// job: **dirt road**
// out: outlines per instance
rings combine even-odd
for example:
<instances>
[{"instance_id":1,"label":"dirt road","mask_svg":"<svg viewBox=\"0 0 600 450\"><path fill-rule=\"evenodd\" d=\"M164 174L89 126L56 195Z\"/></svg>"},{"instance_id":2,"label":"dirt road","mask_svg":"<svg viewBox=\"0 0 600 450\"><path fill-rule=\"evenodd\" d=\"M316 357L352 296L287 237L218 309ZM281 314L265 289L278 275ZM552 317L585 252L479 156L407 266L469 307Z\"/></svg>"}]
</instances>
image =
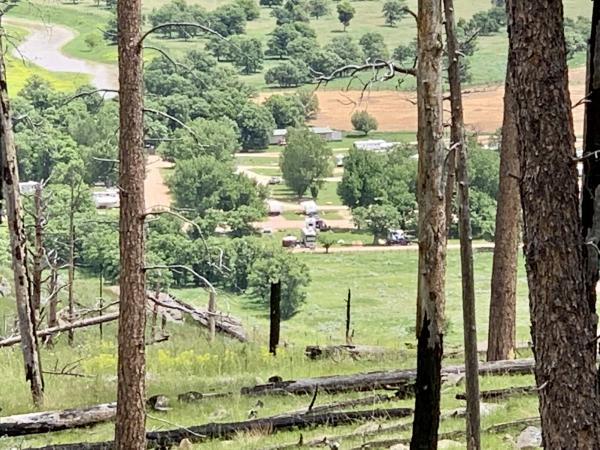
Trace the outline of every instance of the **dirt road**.
<instances>
[{"instance_id":1,"label":"dirt road","mask_svg":"<svg viewBox=\"0 0 600 450\"><path fill-rule=\"evenodd\" d=\"M172 199L160 169L166 168L170 168L174 165L163 160L157 155L150 155L147 159L145 186L145 201L147 209L158 208L164 208L171 205Z\"/></svg>"},{"instance_id":2,"label":"dirt road","mask_svg":"<svg viewBox=\"0 0 600 450\"><path fill-rule=\"evenodd\" d=\"M98 63L79 59L67 56L62 52L62 48L77 35L69 28L53 24L46 24L41 22L11 17L3 18L5 24L14 25L26 29L30 32L12 53L16 58L28 61L50 71L59 72L72 72L90 75L92 84L100 89L118 89L118 71L116 65Z\"/></svg>"}]
</instances>

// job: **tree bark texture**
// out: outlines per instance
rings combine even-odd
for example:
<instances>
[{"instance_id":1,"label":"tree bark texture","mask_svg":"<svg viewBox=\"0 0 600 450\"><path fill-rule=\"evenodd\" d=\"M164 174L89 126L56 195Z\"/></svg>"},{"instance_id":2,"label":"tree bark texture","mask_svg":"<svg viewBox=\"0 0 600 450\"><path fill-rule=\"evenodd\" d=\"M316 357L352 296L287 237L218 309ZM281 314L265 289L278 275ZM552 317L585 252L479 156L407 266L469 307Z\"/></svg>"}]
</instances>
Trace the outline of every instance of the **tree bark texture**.
<instances>
[{"instance_id":1,"label":"tree bark texture","mask_svg":"<svg viewBox=\"0 0 600 450\"><path fill-rule=\"evenodd\" d=\"M43 229L44 225L43 212L43 200L42 198L43 192L41 183L35 187L34 202L34 222L34 249L33 262L32 285L32 305L36 312L36 317L38 315L41 303L43 260L44 253L43 240Z\"/></svg>"},{"instance_id":2,"label":"tree bark texture","mask_svg":"<svg viewBox=\"0 0 600 450\"><path fill-rule=\"evenodd\" d=\"M478 450L480 446L480 422L478 360L474 280L472 237L469 197L469 178L467 164L467 149L465 141L465 137L461 83L460 78L460 51L456 33L456 22L453 0L444 0L444 9L448 56L448 78L450 87L451 107L451 148L456 156L456 177L458 184L459 227L462 287L463 324L465 356L465 372L467 399L466 430L466 441L468 450Z\"/></svg>"},{"instance_id":3,"label":"tree bark texture","mask_svg":"<svg viewBox=\"0 0 600 450\"><path fill-rule=\"evenodd\" d=\"M498 196L496 218L489 319L487 361L514 359L516 340L516 297L520 202L518 177L519 171L518 140L515 119L514 99L509 74L513 64L513 59L509 56L505 86L504 107L504 112L501 141Z\"/></svg>"},{"instance_id":4,"label":"tree bark texture","mask_svg":"<svg viewBox=\"0 0 600 450\"><path fill-rule=\"evenodd\" d=\"M68 277L68 305L69 321L74 321L74 286L75 264L74 258L75 238L75 226L74 222L75 210L75 191L73 183L71 183L70 188L69 222L69 254ZM68 341L69 345L74 345L74 333L72 329L68 331Z\"/></svg>"},{"instance_id":5,"label":"tree bark texture","mask_svg":"<svg viewBox=\"0 0 600 450\"><path fill-rule=\"evenodd\" d=\"M600 154L597 153L600 149L600 2L594 0L593 7L591 32L588 49L587 86L586 92L587 98L585 113L583 151L582 206L581 204L583 232L586 241L588 302L593 311L595 311L596 299L596 286L598 281L599 257L598 247L600 243L600 186Z\"/></svg>"},{"instance_id":6,"label":"tree bark texture","mask_svg":"<svg viewBox=\"0 0 600 450\"><path fill-rule=\"evenodd\" d=\"M117 17L119 29L118 45L119 73L119 107L120 125L119 132L120 240L120 312L118 332L118 384L115 441L116 448L120 450L142 449L146 447L145 428L145 346L146 298L144 270L144 195L145 161L143 149L143 83L141 29L142 23L141 0L119 0L117 6Z\"/></svg>"},{"instance_id":7,"label":"tree bark texture","mask_svg":"<svg viewBox=\"0 0 600 450\"><path fill-rule=\"evenodd\" d=\"M574 137L564 39L562 2L551 0L512 0L509 9L510 52L515 62L510 74L515 100L516 121L519 139L520 185L524 227L524 247L529 288L533 347L536 363L535 377L539 390L541 420L545 447L553 449L599 449L600 444L598 388L596 383L594 310L588 301L590 297L586 274L584 239L579 211L578 179L574 155Z\"/></svg>"},{"instance_id":8,"label":"tree bark texture","mask_svg":"<svg viewBox=\"0 0 600 450\"><path fill-rule=\"evenodd\" d=\"M418 345L415 414L411 444L412 449L437 449L437 435L439 424L440 406L441 366L443 350L443 329L445 268L446 250L445 184L444 175L446 154L443 143L442 96L442 0L418 0L418 61L417 74L419 162L418 167L419 251L418 296L417 300L418 318L417 327Z\"/></svg>"},{"instance_id":9,"label":"tree bark texture","mask_svg":"<svg viewBox=\"0 0 600 450\"><path fill-rule=\"evenodd\" d=\"M43 400L43 382L38 350L38 343L35 334L35 315L31 303L26 266L26 237L23 220L20 196L17 157L12 125L2 42L0 38L0 94L0 145L2 164L2 188L5 201L14 279L17 314L20 334L23 338L21 344L24 362L25 378L30 384L33 402L36 407L42 406Z\"/></svg>"}]
</instances>

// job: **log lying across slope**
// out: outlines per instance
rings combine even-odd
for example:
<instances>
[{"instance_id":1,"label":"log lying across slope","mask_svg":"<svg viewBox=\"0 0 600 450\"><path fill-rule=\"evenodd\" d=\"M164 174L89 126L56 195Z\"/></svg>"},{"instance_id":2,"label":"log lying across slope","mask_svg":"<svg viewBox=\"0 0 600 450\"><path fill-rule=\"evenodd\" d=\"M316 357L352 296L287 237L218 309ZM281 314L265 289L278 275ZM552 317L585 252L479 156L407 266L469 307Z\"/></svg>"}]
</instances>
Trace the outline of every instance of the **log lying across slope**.
<instances>
[{"instance_id":1,"label":"log lying across slope","mask_svg":"<svg viewBox=\"0 0 600 450\"><path fill-rule=\"evenodd\" d=\"M281 415L239 422L221 423L214 423L162 431L150 432L146 434L149 448L168 448L179 443L184 439L194 442L217 438L230 438L241 432L254 432L268 433L291 428L304 428L321 425L338 426L362 420L369 420L379 418L396 418L412 416L413 411L409 408L392 408L361 411L329 412L318 414L295 414ZM40 448L37 450L112 450L115 442L99 442L97 443L81 443L52 445Z\"/></svg>"},{"instance_id":2,"label":"log lying across slope","mask_svg":"<svg viewBox=\"0 0 600 450\"><path fill-rule=\"evenodd\" d=\"M196 323L204 327L208 327L209 319L209 314L206 309L195 307L172 297L166 294L161 293L157 302L154 294L148 294L147 301L152 304L156 303L159 307L159 314L173 321L178 321L176 316L167 313L168 310L178 311L187 314ZM79 328L89 327L117 320L120 314L116 313L111 313L102 316L94 317L64 324L59 326L37 331L36 336L43 337ZM232 316L217 312L215 316L216 327L216 331L243 342L248 342L245 331L240 320ZM0 340L0 348L15 345L21 341L21 337L17 335Z\"/></svg>"},{"instance_id":3,"label":"log lying across slope","mask_svg":"<svg viewBox=\"0 0 600 450\"><path fill-rule=\"evenodd\" d=\"M191 319L203 327L208 327L210 314L206 308L197 307L185 302L170 295L162 293L161 292L157 302L154 294L148 294L148 300L156 303L161 307L180 311L189 315ZM241 320L230 315L217 312L215 315L215 321L216 331L243 342L247 342L248 340L244 329Z\"/></svg>"},{"instance_id":4,"label":"log lying across slope","mask_svg":"<svg viewBox=\"0 0 600 450\"><path fill-rule=\"evenodd\" d=\"M9 417L0 418L0 436L19 436L63 430L82 427L114 419L116 412L116 403L108 403L82 408L74 408L62 410L9 416Z\"/></svg>"},{"instance_id":5,"label":"log lying across slope","mask_svg":"<svg viewBox=\"0 0 600 450\"><path fill-rule=\"evenodd\" d=\"M285 393L301 395L313 393L317 386L321 392L334 393L352 391L367 391L379 389L400 388L413 383L416 378L416 369L407 369L403 370L384 371L343 375L328 376L278 382L242 388L242 395L264 395L280 393ZM479 375L522 374L532 373L534 369L534 359L529 359L487 362L479 365ZM464 373L464 365L446 366L442 370L442 375L446 375L458 373Z\"/></svg>"}]
</instances>

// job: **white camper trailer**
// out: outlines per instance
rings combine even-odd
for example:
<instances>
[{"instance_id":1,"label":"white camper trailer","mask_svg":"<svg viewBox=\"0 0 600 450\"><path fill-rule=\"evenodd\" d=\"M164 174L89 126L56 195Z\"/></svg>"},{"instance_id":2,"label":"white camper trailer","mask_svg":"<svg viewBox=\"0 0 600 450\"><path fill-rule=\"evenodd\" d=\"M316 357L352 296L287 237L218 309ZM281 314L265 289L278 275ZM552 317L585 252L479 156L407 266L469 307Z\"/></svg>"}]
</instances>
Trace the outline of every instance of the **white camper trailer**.
<instances>
[{"instance_id":1,"label":"white camper trailer","mask_svg":"<svg viewBox=\"0 0 600 450\"><path fill-rule=\"evenodd\" d=\"M304 214L308 216L312 216L318 214L318 208L316 202L312 200L308 201L305 201L301 203L301 205L303 209Z\"/></svg>"}]
</instances>

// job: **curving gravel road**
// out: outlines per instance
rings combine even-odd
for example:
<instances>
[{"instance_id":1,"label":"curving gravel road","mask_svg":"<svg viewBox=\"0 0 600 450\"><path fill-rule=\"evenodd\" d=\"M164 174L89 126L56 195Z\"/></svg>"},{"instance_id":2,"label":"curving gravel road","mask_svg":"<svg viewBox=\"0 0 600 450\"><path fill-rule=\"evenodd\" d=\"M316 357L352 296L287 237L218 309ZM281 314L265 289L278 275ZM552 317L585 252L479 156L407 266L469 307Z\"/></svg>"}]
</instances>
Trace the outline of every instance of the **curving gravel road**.
<instances>
[{"instance_id":1,"label":"curving gravel road","mask_svg":"<svg viewBox=\"0 0 600 450\"><path fill-rule=\"evenodd\" d=\"M76 37L76 32L66 27L54 24L49 24L20 18L6 17L3 23L27 29L29 33L12 53L16 58L23 59L50 71L59 72L72 72L90 75L92 84L99 89L118 89L118 70L116 65L105 64L82 60L65 55L61 50L65 45Z\"/></svg>"}]
</instances>

